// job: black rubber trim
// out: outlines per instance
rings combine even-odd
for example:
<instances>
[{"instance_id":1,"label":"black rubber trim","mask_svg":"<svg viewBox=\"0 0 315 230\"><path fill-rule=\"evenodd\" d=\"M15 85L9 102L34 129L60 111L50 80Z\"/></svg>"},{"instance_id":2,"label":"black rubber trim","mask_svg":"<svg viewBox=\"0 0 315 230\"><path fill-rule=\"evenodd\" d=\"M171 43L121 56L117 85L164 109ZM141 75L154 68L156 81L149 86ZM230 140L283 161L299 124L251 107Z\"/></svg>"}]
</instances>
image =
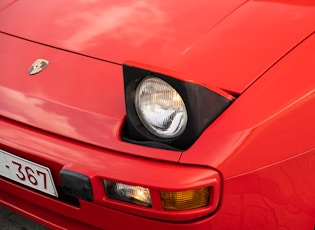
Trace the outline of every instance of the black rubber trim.
<instances>
[{"instance_id":1,"label":"black rubber trim","mask_svg":"<svg viewBox=\"0 0 315 230\"><path fill-rule=\"evenodd\" d=\"M91 183L89 178L85 175L72 171L63 169L60 173L61 182L62 184L62 188L65 194L73 196L84 200L91 201L93 200L93 193Z\"/></svg>"}]
</instances>

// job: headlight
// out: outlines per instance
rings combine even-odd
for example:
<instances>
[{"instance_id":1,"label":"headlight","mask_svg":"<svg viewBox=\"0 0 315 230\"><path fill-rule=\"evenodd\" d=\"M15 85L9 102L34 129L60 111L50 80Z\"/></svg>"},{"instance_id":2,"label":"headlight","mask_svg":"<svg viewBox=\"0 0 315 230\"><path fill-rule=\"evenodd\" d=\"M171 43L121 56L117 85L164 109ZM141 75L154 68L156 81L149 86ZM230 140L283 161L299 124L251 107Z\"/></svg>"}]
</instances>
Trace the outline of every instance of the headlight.
<instances>
[{"instance_id":1,"label":"headlight","mask_svg":"<svg viewBox=\"0 0 315 230\"><path fill-rule=\"evenodd\" d=\"M122 140L133 143L158 148L177 150L181 151L188 149L207 127L214 120L232 103L233 97L227 93L215 88L211 90L208 88L151 71L124 65L123 64L124 78L124 83L126 106L126 120L121 131L121 136Z\"/></svg>"},{"instance_id":2,"label":"headlight","mask_svg":"<svg viewBox=\"0 0 315 230\"><path fill-rule=\"evenodd\" d=\"M185 129L187 122L187 113L185 105L180 95L174 88L164 81L158 78L149 76L143 79L139 84L136 89L135 100L135 107L139 118L147 129L153 134L159 137L164 138L171 138L176 137L183 133Z\"/></svg>"}]
</instances>

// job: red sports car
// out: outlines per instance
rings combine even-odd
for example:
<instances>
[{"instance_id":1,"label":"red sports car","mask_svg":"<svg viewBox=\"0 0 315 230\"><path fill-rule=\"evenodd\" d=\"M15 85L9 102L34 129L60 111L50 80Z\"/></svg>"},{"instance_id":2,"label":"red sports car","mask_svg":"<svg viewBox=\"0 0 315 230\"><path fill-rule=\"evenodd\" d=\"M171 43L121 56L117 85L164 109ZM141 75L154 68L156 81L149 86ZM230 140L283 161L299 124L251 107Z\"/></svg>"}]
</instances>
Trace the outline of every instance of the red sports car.
<instances>
[{"instance_id":1,"label":"red sports car","mask_svg":"<svg viewBox=\"0 0 315 230\"><path fill-rule=\"evenodd\" d=\"M122 0L33 1L1 0L0 8L0 204L54 229L101 229L226 230L266 229L271 230L313 230L315 225L315 2L311 0L211 0L200 1Z\"/></svg>"}]
</instances>

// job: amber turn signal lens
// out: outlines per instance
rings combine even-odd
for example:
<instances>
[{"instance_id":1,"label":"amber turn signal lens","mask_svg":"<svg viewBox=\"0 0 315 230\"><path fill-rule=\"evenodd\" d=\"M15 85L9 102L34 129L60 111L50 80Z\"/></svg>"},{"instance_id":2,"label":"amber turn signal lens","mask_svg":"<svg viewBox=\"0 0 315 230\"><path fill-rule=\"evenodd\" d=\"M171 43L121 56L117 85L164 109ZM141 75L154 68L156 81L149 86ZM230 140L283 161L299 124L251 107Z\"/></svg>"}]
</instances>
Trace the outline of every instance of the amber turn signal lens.
<instances>
[{"instance_id":1,"label":"amber turn signal lens","mask_svg":"<svg viewBox=\"0 0 315 230\"><path fill-rule=\"evenodd\" d=\"M209 204L210 196L210 189L211 188L208 187L204 188L200 188L192 190L183 191L175 192L165 191L161 191L161 196L162 206L164 210L175 210L173 211L189 210L193 209L207 206Z\"/></svg>"}]
</instances>

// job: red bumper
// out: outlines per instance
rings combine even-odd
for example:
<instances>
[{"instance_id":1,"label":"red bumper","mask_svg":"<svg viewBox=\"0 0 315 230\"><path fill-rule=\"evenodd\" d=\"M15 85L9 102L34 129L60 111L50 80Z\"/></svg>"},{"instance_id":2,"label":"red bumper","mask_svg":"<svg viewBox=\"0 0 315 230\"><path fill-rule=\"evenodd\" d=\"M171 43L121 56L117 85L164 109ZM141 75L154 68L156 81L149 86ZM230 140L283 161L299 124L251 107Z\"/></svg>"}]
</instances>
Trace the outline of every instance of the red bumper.
<instances>
[{"instance_id":1,"label":"red bumper","mask_svg":"<svg viewBox=\"0 0 315 230\"><path fill-rule=\"evenodd\" d=\"M0 194L1 199L0 204L1 204L11 209L54 229L121 229L143 229L147 228L152 229L157 229L174 230L178 229L183 230L194 229L207 229L207 221L203 220L184 223L176 223L159 221L125 213L113 210L93 203L80 200L80 207L75 207L29 190L1 179L0 180L1 187Z\"/></svg>"},{"instance_id":2,"label":"red bumper","mask_svg":"<svg viewBox=\"0 0 315 230\"><path fill-rule=\"evenodd\" d=\"M67 196L63 198L55 198L38 192L2 178L0 182L0 203L12 209L49 226L55 228L85 229L89 227L107 229L120 229L132 226L132 229L148 227L158 229L193 229L204 228L205 221L217 209L221 187L219 174L210 168L183 165L132 157L119 153L85 145L81 143L46 134L12 122L8 120L2 119L0 125L1 149L28 160L50 168L54 182L61 192L60 170L64 169L83 174L89 178L92 186L93 200L89 201L73 198L69 200ZM212 189L208 206L187 211L169 211L163 210L159 191L183 191L208 186ZM103 180L109 180L117 182L142 186L150 189L153 207L149 208L114 200L107 198L104 189Z\"/></svg>"}]
</instances>

